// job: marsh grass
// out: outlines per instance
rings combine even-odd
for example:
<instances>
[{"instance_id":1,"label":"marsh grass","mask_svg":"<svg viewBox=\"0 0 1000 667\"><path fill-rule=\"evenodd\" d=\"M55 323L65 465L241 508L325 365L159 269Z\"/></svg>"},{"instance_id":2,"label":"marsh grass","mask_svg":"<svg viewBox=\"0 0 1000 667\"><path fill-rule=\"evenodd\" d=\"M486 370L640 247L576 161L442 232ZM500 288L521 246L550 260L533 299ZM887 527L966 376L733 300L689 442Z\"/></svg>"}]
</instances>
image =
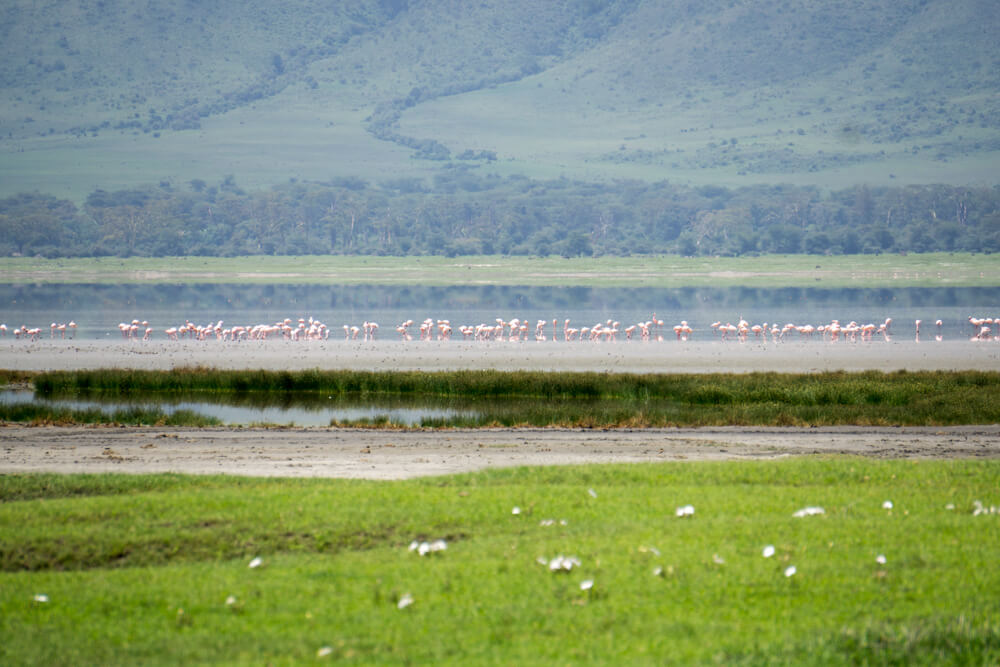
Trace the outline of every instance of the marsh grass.
<instances>
[{"instance_id":1,"label":"marsh grass","mask_svg":"<svg viewBox=\"0 0 1000 667\"><path fill-rule=\"evenodd\" d=\"M27 385L36 374L35 372L3 369L0 369L0 387L7 387L11 385Z\"/></svg>"},{"instance_id":2,"label":"marsh grass","mask_svg":"<svg viewBox=\"0 0 1000 667\"><path fill-rule=\"evenodd\" d=\"M972 516L974 501L1000 501L1000 464L992 461L881 461L819 458L780 461L518 468L397 482L165 476L0 475L0 660L4 665L69 663L300 663L315 660L320 647L331 647L330 659L383 664L422 662L564 664L568 662L671 664L995 664L999 659L1000 515ZM554 575L536 559L576 555L582 565L569 574ZM407 549L411 539L446 539L447 551L423 558ZM805 505L822 505L826 514L800 519L791 515ZM691 502L696 514L680 520L673 509ZM396 602L408 592L415 603L400 611ZM760 555L766 544L776 545L773 559ZM579 589L584 578L595 581L589 593ZM798 567L795 577L782 576L788 564ZM258 569L246 567L255 555L264 561Z\"/></svg>"},{"instance_id":3,"label":"marsh grass","mask_svg":"<svg viewBox=\"0 0 1000 667\"><path fill-rule=\"evenodd\" d=\"M168 413L159 408L129 407L106 411L99 408L89 408L79 409L57 406L22 403L18 404L0 404L0 421L25 423L41 425L96 424L163 426L203 426L220 425L221 421L213 417L202 415L190 410L176 410Z\"/></svg>"},{"instance_id":4,"label":"marsh grass","mask_svg":"<svg viewBox=\"0 0 1000 667\"><path fill-rule=\"evenodd\" d=\"M410 372L221 370L185 367L174 371L106 370L44 372L31 378L38 395L48 397L115 398L138 395L163 398L197 397L238 404L327 404L399 401L416 406L446 407L457 412L453 416L424 418L421 427L545 426L602 427L704 426L715 425L945 425L1000 422L1000 373L975 371L779 373L724 374L625 374L488 370L482 371ZM394 425L388 416L348 422L364 426Z\"/></svg>"}]
</instances>

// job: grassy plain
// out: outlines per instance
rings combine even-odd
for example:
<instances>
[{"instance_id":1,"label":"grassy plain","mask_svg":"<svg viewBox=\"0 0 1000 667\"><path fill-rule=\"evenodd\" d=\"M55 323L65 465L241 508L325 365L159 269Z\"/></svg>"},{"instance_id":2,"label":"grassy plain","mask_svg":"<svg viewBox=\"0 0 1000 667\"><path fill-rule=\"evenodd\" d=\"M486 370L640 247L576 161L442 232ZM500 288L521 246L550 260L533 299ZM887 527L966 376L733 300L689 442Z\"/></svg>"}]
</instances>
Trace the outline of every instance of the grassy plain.
<instances>
[{"instance_id":1,"label":"grassy plain","mask_svg":"<svg viewBox=\"0 0 1000 667\"><path fill-rule=\"evenodd\" d=\"M253 110L237 109L220 118L206 119L202 129L168 133L162 137L133 131L107 132L95 137L58 135L28 138L19 143L24 151L0 152L0 197L22 192L40 191L82 204L95 189L118 189L167 182L181 188L194 178L214 183L232 174L240 186L251 190L288 182L292 178L324 181L337 177L357 176L377 183L389 173L425 178L433 173L433 169L419 161L408 160L410 151L391 143L373 140L359 123L365 113L342 102L328 102L304 109L300 98L283 96L280 101L263 101Z\"/></svg>"},{"instance_id":2,"label":"grassy plain","mask_svg":"<svg viewBox=\"0 0 1000 667\"><path fill-rule=\"evenodd\" d=\"M0 482L0 662L7 664L300 664L322 659L384 664L436 663L825 664L995 664L999 659L1000 520L996 514L974 515L975 502L996 503L1000 466L994 461L876 461L837 458L759 462L521 468L400 482L159 476L7 475ZM407 547L413 541L444 539L448 549L422 557ZM561 555L580 559L571 572L554 573L539 561ZM807 506L821 506L826 513L796 519L792 514ZM674 508L692 504L695 514L679 519Z\"/></svg>"},{"instance_id":3,"label":"grassy plain","mask_svg":"<svg viewBox=\"0 0 1000 667\"><path fill-rule=\"evenodd\" d=\"M267 256L244 258L74 258L68 259L0 258L0 274L7 283L242 283L360 285L509 285L532 286L650 287L744 286L749 287L857 287L1000 286L1000 262L991 255L963 253L929 253L904 255L855 255L839 256L775 255L739 258L656 256L577 258L516 256L422 257L332 256Z\"/></svg>"}]
</instances>

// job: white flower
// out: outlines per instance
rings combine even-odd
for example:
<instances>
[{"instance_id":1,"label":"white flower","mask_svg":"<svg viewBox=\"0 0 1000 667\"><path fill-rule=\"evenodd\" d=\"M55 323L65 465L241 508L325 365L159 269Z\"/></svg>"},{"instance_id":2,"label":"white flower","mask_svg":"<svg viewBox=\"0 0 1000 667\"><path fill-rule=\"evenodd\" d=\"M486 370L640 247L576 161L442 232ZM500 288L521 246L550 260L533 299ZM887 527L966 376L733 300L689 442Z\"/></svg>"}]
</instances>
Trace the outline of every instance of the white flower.
<instances>
[{"instance_id":1,"label":"white flower","mask_svg":"<svg viewBox=\"0 0 1000 667\"><path fill-rule=\"evenodd\" d=\"M797 570L795 566L791 565L784 570L784 575L786 578L791 577L796 574Z\"/></svg>"},{"instance_id":2,"label":"white flower","mask_svg":"<svg viewBox=\"0 0 1000 667\"><path fill-rule=\"evenodd\" d=\"M551 526L555 524L555 520L553 519L542 519L539 523L540 526L546 527Z\"/></svg>"},{"instance_id":3,"label":"white flower","mask_svg":"<svg viewBox=\"0 0 1000 667\"><path fill-rule=\"evenodd\" d=\"M237 600L236 596L230 595L226 598L225 603L228 607L229 606L236 604Z\"/></svg>"},{"instance_id":4,"label":"white flower","mask_svg":"<svg viewBox=\"0 0 1000 667\"><path fill-rule=\"evenodd\" d=\"M885 565L887 562L885 555L879 554L875 559L878 564Z\"/></svg>"},{"instance_id":5,"label":"white flower","mask_svg":"<svg viewBox=\"0 0 1000 667\"><path fill-rule=\"evenodd\" d=\"M725 563L724 559L722 557L717 554L713 554L713 562L716 564L720 565Z\"/></svg>"},{"instance_id":6,"label":"white flower","mask_svg":"<svg viewBox=\"0 0 1000 667\"><path fill-rule=\"evenodd\" d=\"M333 651L332 647L328 646L324 646L317 650L317 657L325 657L331 655Z\"/></svg>"},{"instance_id":7,"label":"white flower","mask_svg":"<svg viewBox=\"0 0 1000 667\"><path fill-rule=\"evenodd\" d=\"M514 506L512 510L512 515L517 515L521 514L521 508L517 506Z\"/></svg>"},{"instance_id":8,"label":"white flower","mask_svg":"<svg viewBox=\"0 0 1000 667\"><path fill-rule=\"evenodd\" d=\"M675 513L677 517L693 516L695 512L695 509L693 505L688 504L677 508Z\"/></svg>"},{"instance_id":9,"label":"white flower","mask_svg":"<svg viewBox=\"0 0 1000 667\"><path fill-rule=\"evenodd\" d=\"M252 569L257 568L261 566L263 562L260 557L255 557L249 562L248 567Z\"/></svg>"},{"instance_id":10,"label":"white flower","mask_svg":"<svg viewBox=\"0 0 1000 667\"><path fill-rule=\"evenodd\" d=\"M955 505L952 503L948 503L945 507L946 510L953 510L955 509Z\"/></svg>"},{"instance_id":11,"label":"white flower","mask_svg":"<svg viewBox=\"0 0 1000 667\"><path fill-rule=\"evenodd\" d=\"M654 568L653 573L654 576L662 576L663 574L663 568L658 566L658 567Z\"/></svg>"},{"instance_id":12,"label":"white flower","mask_svg":"<svg viewBox=\"0 0 1000 667\"><path fill-rule=\"evenodd\" d=\"M403 609L413 604L414 600L410 593L405 593L399 600L397 604L397 609Z\"/></svg>"},{"instance_id":13,"label":"white flower","mask_svg":"<svg viewBox=\"0 0 1000 667\"><path fill-rule=\"evenodd\" d=\"M592 588L594 583L593 580L583 580L580 585L580 589L586 591Z\"/></svg>"},{"instance_id":14,"label":"white flower","mask_svg":"<svg viewBox=\"0 0 1000 667\"><path fill-rule=\"evenodd\" d=\"M775 553L775 547L772 545L768 545L763 548L762 554L764 558L768 558L772 557Z\"/></svg>"},{"instance_id":15,"label":"white flower","mask_svg":"<svg viewBox=\"0 0 1000 667\"><path fill-rule=\"evenodd\" d=\"M447 549L447 545L444 539L438 539L432 542L426 541L420 541L414 540L409 547L409 551L416 551L420 556L424 556L429 553L433 553L443 551Z\"/></svg>"},{"instance_id":16,"label":"white flower","mask_svg":"<svg viewBox=\"0 0 1000 667\"><path fill-rule=\"evenodd\" d=\"M49 597L45 594L34 594L34 601L40 603L45 603L49 602Z\"/></svg>"},{"instance_id":17,"label":"white flower","mask_svg":"<svg viewBox=\"0 0 1000 667\"><path fill-rule=\"evenodd\" d=\"M567 557L559 555L548 562L548 567L551 572L568 572L572 570L574 566L581 566L581 561L575 557Z\"/></svg>"},{"instance_id":18,"label":"white flower","mask_svg":"<svg viewBox=\"0 0 1000 667\"><path fill-rule=\"evenodd\" d=\"M597 494L596 492L593 488L589 488L588 491L589 495L594 498L597 498Z\"/></svg>"},{"instance_id":19,"label":"white flower","mask_svg":"<svg viewBox=\"0 0 1000 667\"><path fill-rule=\"evenodd\" d=\"M799 518L812 515L825 514L825 510L821 507L813 506L809 506L811 507L806 507L795 512L792 516Z\"/></svg>"},{"instance_id":20,"label":"white flower","mask_svg":"<svg viewBox=\"0 0 1000 667\"><path fill-rule=\"evenodd\" d=\"M882 508L891 510L893 508L893 504L891 500L887 500L882 503Z\"/></svg>"}]
</instances>

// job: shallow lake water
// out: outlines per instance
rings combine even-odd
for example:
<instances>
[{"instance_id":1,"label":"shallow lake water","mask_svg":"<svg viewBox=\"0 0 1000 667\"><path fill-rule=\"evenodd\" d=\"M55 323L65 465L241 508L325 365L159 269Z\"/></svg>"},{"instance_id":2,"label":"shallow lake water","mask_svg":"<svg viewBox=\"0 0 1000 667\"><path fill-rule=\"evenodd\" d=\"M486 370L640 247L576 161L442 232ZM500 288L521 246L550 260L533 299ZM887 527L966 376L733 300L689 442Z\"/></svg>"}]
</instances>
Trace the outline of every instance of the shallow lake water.
<instances>
[{"instance_id":1,"label":"shallow lake water","mask_svg":"<svg viewBox=\"0 0 1000 667\"><path fill-rule=\"evenodd\" d=\"M404 321L449 320L457 333L458 325L492 324L498 319L528 321L532 334L537 320L546 320L546 334L551 335L553 318L560 334L566 318L577 328L613 320L621 323L621 329L656 315L668 329L685 319L705 339L713 322L787 323L821 325L832 321L880 324L891 317L895 334L907 337L914 332L914 320L922 319L924 333L933 334L934 320L942 319L941 333L948 338L967 337L974 333L968 317L1000 317L1000 288L778 288L623 288L475 286L434 287L194 284L186 285L0 285L0 321L10 329L23 325L41 329L41 337L51 337L50 324L77 323L76 338L90 341L120 337L119 322L148 321L154 338L165 339L164 329L190 322L201 325L222 321L224 326L264 324L312 317L328 325L331 339L345 337L343 327L361 326L366 320L380 323L380 339L399 337L394 328Z\"/></svg>"}]
</instances>

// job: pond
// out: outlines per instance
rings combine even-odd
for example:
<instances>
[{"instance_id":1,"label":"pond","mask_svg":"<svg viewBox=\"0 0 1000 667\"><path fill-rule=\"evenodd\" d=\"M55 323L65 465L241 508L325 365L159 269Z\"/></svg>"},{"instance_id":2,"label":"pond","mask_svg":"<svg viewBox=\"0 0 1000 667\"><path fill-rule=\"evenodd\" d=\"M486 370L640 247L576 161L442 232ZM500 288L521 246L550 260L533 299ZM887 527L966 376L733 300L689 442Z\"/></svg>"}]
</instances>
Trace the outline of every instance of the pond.
<instances>
[{"instance_id":1,"label":"pond","mask_svg":"<svg viewBox=\"0 0 1000 667\"><path fill-rule=\"evenodd\" d=\"M145 396L137 400L47 397L37 396L32 390L0 390L0 405L27 403L75 410L98 409L108 415L119 409L138 408L157 408L168 414L183 410L218 419L225 424L236 425L269 424L303 426L328 426L333 422L349 423L385 421L405 426L415 426L432 419L445 420L455 417L474 415L476 411L466 408L453 408L442 402L386 399L347 400L310 394L284 395L277 397L248 397L186 396L182 398Z\"/></svg>"}]
</instances>

